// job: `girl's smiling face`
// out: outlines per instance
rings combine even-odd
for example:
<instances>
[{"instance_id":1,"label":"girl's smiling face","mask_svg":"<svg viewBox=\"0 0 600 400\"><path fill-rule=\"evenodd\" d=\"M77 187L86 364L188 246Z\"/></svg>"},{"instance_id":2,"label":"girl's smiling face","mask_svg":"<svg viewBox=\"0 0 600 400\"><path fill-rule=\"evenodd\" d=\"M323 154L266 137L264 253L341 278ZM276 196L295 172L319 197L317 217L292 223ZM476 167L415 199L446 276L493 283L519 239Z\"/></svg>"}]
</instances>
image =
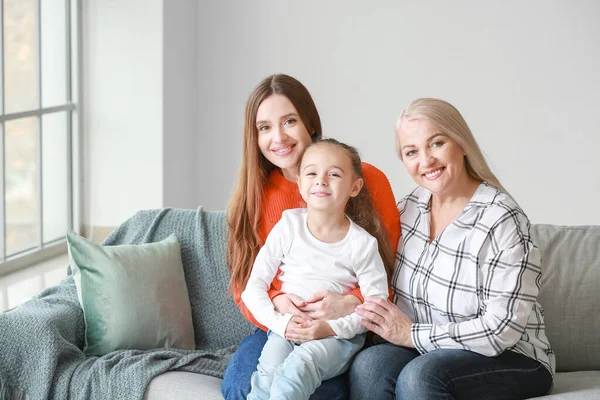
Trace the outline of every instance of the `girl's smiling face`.
<instances>
[{"instance_id":1,"label":"girl's smiling face","mask_svg":"<svg viewBox=\"0 0 600 400\"><path fill-rule=\"evenodd\" d=\"M303 156L298 175L298 181L299 191L309 208L343 213L349 198L358 195L363 185L363 179L355 177L350 158L343 149L331 144L320 143L310 147Z\"/></svg>"}]
</instances>

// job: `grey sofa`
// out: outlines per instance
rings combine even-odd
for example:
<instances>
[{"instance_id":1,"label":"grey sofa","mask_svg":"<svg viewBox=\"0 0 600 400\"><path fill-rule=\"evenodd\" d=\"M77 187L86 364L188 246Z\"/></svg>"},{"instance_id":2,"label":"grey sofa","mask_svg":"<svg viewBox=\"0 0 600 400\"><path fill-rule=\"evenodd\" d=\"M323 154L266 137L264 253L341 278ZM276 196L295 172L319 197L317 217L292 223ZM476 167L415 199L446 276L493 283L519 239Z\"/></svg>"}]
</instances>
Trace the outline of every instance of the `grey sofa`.
<instances>
[{"instance_id":1,"label":"grey sofa","mask_svg":"<svg viewBox=\"0 0 600 400\"><path fill-rule=\"evenodd\" d=\"M174 231L181 242L183 263L190 296L198 351L189 354L185 351L130 351L115 352L98 359L85 357L82 352L84 323L72 278L68 277L58 286L50 288L31 301L6 314L0 314L0 399L13 399L16 392L26 393L25 398L109 399L222 399L220 378L229 356L244 336L252 332L253 328L241 315L227 291L228 275L225 264L226 223L223 213L198 210L165 210L142 211L121 225L106 241L107 245L159 241ZM539 301L545 307L547 333L556 353L557 372L553 393L539 399L600 399L600 226L578 227L563 227L548 225L534 225L531 230L543 256L543 278Z\"/></svg>"},{"instance_id":2,"label":"grey sofa","mask_svg":"<svg viewBox=\"0 0 600 400\"><path fill-rule=\"evenodd\" d=\"M557 369L552 394L537 398L553 400L600 399L600 226L570 227L547 225L532 225L532 233L543 257L543 272L542 287L539 299L545 310L547 334L556 353ZM149 384L144 398L148 400L171 399L196 399L200 393L204 399L223 399L220 393L221 379L182 372L167 372L153 379ZM243 323L241 313L238 322Z\"/></svg>"}]
</instances>

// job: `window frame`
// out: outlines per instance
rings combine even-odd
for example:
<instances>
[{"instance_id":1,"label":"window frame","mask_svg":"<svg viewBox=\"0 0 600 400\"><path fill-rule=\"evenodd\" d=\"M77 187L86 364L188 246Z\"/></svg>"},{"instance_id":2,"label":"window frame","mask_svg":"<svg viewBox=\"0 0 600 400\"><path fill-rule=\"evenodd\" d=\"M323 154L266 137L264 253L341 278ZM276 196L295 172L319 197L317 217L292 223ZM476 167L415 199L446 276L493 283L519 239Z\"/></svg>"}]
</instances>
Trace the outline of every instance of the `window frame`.
<instances>
[{"instance_id":1,"label":"window frame","mask_svg":"<svg viewBox=\"0 0 600 400\"><path fill-rule=\"evenodd\" d=\"M65 46L66 100L62 105L42 108L42 91L41 0L36 0L35 38L37 91L38 101L35 109L5 114L4 67L4 0L0 0L0 74L0 217L0 277L66 253L67 249L65 237L43 243L43 223L42 151L43 141L42 116L58 112L66 113L67 158L67 228L81 233L82 195L82 137L83 133L81 72L82 68L82 13L81 0L64 0L65 12ZM36 185L37 189L36 220L37 242L35 247L7 256L6 251L6 207L5 122L27 117L36 117L37 123Z\"/></svg>"}]
</instances>

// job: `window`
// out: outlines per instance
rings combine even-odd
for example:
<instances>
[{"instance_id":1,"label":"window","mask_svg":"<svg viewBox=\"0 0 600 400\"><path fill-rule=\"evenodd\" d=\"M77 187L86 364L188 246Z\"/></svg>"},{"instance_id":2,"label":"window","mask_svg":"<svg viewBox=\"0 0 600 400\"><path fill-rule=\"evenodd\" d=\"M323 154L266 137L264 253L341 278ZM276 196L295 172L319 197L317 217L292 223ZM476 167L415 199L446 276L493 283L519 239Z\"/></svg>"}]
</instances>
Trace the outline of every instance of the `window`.
<instances>
[{"instance_id":1,"label":"window","mask_svg":"<svg viewBox=\"0 0 600 400\"><path fill-rule=\"evenodd\" d=\"M78 230L79 222L79 154L79 117L77 72L79 68L78 56L79 4L78 0L0 0L0 276L65 251L65 232L69 229Z\"/></svg>"}]
</instances>

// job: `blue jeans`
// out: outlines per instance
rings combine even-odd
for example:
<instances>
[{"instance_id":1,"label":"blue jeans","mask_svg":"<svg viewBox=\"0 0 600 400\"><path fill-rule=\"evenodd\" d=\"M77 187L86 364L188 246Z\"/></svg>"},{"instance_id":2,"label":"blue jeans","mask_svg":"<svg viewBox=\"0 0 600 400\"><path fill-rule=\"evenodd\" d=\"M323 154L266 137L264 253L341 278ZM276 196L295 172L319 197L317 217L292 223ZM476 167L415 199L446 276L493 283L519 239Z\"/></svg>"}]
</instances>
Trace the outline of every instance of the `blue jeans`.
<instances>
[{"instance_id":1,"label":"blue jeans","mask_svg":"<svg viewBox=\"0 0 600 400\"><path fill-rule=\"evenodd\" d=\"M524 355L510 351L506 351L495 357L488 357L465 350L436 350L422 355L416 350L385 343L367 348L358 354L350 368L350 383L351 399L367 400L372 399L382 400L389 399L496 399L520 399L540 396L548 394L552 387L552 375L542 364Z\"/></svg>"},{"instance_id":2,"label":"blue jeans","mask_svg":"<svg viewBox=\"0 0 600 400\"><path fill-rule=\"evenodd\" d=\"M226 400L245 400L251 389L251 376L256 370L261 352L267 340L267 333L258 328L254 333L243 339L237 351L231 358L225 371L222 386L222 394ZM313 400L347 400L349 397L348 380L348 372L323 382L309 399Z\"/></svg>"},{"instance_id":3,"label":"blue jeans","mask_svg":"<svg viewBox=\"0 0 600 400\"><path fill-rule=\"evenodd\" d=\"M271 399L302 400L309 399L313 392L320 386L322 381L339 375L346 372L354 356L364 346L365 334L358 335L351 339L337 339L332 337L295 344L273 332L269 332L267 341L262 351L257 369L253 374L251 380L252 388L247 400L267 400Z\"/></svg>"}]
</instances>

